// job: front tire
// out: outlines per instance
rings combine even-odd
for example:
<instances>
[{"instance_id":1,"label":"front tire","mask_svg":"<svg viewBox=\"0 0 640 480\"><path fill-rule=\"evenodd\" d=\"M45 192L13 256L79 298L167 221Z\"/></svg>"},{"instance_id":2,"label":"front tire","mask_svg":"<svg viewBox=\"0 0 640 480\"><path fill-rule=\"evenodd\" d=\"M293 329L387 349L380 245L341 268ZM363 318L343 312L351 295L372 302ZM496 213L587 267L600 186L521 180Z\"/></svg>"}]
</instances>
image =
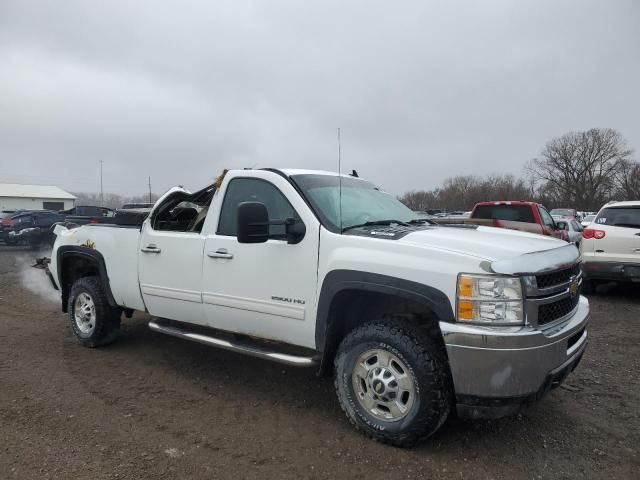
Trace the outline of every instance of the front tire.
<instances>
[{"instance_id":1,"label":"front tire","mask_svg":"<svg viewBox=\"0 0 640 480\"><path fill-rule=\"evenodd\" d=\"M115 340L120 326L120 309L109 305L105 292L98 277L82 277L75 281L71 289L68 302L68 309L72 330L81 345L92 348L108 344Z\"/></svg>"},{"instance_id":2,"label":"front tire","mask_svg":"<svg viewBox=\"0 0 640 480\"><path fill-rule=\"evenodd\" d=\"M420 440L428 437L438 430L450 413L452 388L448 366L443 346L424 331L402 322L393 321L377 321L360 326L348 335L339 346L335 361L335 388L342 408L353 425L369 437L382 442L402 447L410 447Z\"/></svg>"}]
</instances>

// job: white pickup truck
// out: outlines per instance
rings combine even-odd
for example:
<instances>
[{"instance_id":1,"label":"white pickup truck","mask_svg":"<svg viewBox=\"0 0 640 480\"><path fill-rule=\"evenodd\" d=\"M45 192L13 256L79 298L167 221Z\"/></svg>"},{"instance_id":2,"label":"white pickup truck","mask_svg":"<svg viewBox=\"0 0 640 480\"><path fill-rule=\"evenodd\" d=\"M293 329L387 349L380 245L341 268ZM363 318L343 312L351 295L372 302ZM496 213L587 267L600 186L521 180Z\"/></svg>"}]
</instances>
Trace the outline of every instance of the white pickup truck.
<instances>
[{"instance_id":1,"label":"white pickup truck","mask_svg":"<svg viewBox=\"0 0 640 480\"><path fill-rule=\"evenodd\" d=\"M161 197L140 225L95 224L69 229L59 225L48 273L61 295L63 312L69 312L71 326L81 345L96 347L115 339L123 312L129 318L134 310L149 312L151 330L296 366L317 366L319 373L334 373L338 399L350 421L370 438L405 447L436 432L451 412L475 418L508 415L561 383L579 362L587 345L588 301L580 295L581 278L580 255L575 245L540 235L483 226L439 226L422 219L392 196L360 178L321 171L261 169L229 171L214 184L194 194L177 186Z\"/></svg>"}]
</instances>

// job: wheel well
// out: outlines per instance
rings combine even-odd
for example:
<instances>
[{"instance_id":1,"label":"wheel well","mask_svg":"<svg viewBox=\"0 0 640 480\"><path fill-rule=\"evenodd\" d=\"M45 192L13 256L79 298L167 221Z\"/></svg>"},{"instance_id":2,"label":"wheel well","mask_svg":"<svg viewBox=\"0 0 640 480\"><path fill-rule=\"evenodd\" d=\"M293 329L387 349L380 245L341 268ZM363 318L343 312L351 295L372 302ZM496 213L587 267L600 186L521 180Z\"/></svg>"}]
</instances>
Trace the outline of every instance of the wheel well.
<instances>
[{"instance_id":1,"label":"wheel well","mask_svg":"<svg viewBox=\"0 0 640 480\"><path fill-rule=\"evenodd\" d=\"M62 299L62 311L67 313L67 304L70 291L74 282L80 278L91 276L100 276L100 267L97 261L90 257L82 255L65 255L62 259L60 267L60 277L59 275Z\"/></svg>"},{"instance_id":2,"label":"wheel well","mask_svg":"<svg viewBox=\"0 0 640 480\"><path fill-rule=\"evenodd\" d=\"M331 374L333 361L338 348L343 338L360 325L370 321L387 317L394 317L423 329L438 342L446 356L446 349L437 317L431 308L424 303L394 295L372 291L356 290L341 290L333 299L329 311L325 344L324 344L320 374Z\"/></svg>"}]
</instances>

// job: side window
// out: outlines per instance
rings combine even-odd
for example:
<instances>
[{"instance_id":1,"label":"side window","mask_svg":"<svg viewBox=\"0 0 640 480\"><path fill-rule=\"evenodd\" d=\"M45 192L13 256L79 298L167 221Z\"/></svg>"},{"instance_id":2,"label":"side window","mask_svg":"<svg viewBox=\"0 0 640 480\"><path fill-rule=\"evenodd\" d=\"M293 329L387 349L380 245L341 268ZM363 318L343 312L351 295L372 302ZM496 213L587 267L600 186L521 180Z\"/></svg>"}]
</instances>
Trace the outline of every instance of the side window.
<instances>
[{"instance_id":1,"label":"side window","mask_svg":"<svg viewBox=\"0 0 640 480\"><path fill-rule=\"evenodd\" d=\"M554 221L550 214L543 207L539 207L539 211L544 225L551 229L553 229L555 225Z\"/></svg>"},{"instance_id":2,"label":"side window","mask_svg":"<svg viewBox=\"0 0 640 480\"><path fill-rule=\"evenodd\" d=\"M270 220L279 220L289 218L299 218L297 214L289 202L279 189L272 184L264 180L252 178L236 178L231 180L227 188L220 215L220 219L217 231L217 235L236 236L237 232L237 205L243 202L256 201L265 204ZM277 239L286 239L285 225L270 225L270 238Z\"/></svg>"},{"instance_id":3,"label":"side window","mask_svg":"<svg viewBox=\"0 0 640 480\"><path fill-rule=\"evenodd\" d=\"M184 201L179 198L169 202L161 207L160 211L154 220L153 227L154 230L167 231L192 232L199 232L196 227L198 227L200 214L203 208L189 201ZM201 223L199 226L201 228Z\"/></svg>"}]
</instances>

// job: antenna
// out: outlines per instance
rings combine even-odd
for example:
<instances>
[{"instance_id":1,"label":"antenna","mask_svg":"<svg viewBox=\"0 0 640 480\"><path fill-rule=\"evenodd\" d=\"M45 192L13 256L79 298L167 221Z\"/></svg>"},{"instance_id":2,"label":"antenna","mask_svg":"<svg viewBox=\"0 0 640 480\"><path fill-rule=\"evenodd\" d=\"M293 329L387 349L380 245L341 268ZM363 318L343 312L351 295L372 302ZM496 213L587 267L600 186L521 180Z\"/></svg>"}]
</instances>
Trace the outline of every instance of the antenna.
<instances>
[{"instance_id":1,"label":"antenna","mask_svg":"<svg viewBox=\"0 0 640 480\"><path fill-rule=\"evenodd\" d=\"M104 206L103 183L103 165L104 161L103 160L99 160L100 166L100 207Z\"/></svg>"},{"instance_id":2,"label":"antenna","mask_svg":"<svg viewBox=\"0 0 640 480\"><path fill-rule=\"evenodd\" d=\"M152 197L151 188L151 178L149 175L148 179L149 197L149 203L151 203L152 202L151 197Z\"/></svg>"},{"instance_id":3,"label":"antenna","mask_svg":"<svg viewBox=\"0 0 640 480\"><path fill-rule=\"evenodd\" d=\"M340 234L342 234L343 227L342 218L342 191L341 168L341 135L340 128L337 129L338 151L338 163L339 185L339 226Z\"/></svg>"}]
</instances>

